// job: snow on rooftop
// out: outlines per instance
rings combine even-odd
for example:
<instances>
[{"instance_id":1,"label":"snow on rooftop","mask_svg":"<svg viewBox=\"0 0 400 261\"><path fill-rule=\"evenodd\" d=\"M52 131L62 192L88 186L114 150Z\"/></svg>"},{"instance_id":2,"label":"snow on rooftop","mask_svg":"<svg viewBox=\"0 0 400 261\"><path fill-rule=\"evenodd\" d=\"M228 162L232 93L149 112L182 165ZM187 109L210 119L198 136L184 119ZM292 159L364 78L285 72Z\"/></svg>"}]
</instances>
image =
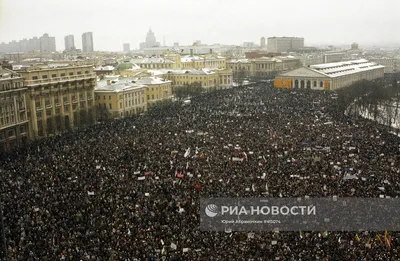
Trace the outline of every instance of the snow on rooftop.
<instances>
[{"instance_id":1,"label":"snow on rooftop","mask_svg":"<svg viewBox=\"0 0 400 261\"><path fill-rule=\"evenodd\" d=\"M383 68L385 67L374 62L370 62L364 59L360 59L358 60L354 60L342 62L330 63L325 64L311 65L309 68L317 72L322 73L330 77L338 77L351 74L357 73L362 71L366 71L379 68Z\"/></svg>"}]
</instances>

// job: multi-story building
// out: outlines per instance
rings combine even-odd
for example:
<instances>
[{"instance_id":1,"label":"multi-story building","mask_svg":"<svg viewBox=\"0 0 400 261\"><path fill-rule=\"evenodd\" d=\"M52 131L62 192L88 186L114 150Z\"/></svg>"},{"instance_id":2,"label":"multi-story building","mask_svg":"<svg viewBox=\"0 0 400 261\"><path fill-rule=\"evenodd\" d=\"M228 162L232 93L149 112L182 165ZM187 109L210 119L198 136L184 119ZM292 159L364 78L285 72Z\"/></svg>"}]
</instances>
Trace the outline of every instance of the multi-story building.
<instances>
[{"instance_id":1,"label":"multi-story building","mask_svg":"<svg viewBox=\"0 0 400 261\"><path fill-rule=\"evenodd\" d=\"M65 46L65 50L73 50L75 49L74 36L72 35L68 35L64 37Z\"/></svg>"},{"instance_id":2,"label":"multi-story building","mask_svg":"<svg viewBox=\"0 0 400 261\"><path fill-rule=\"evenodd\" d=\"M93 33L91 32L87 32L82 34L82 51L85 52L92 52L94 51L93 42Z\"/></svg>"},{"instance_id":3,"label":"multi-story building","mask_svg":"<svg viewBox=\"0 0 400 261\"><path fill-rule=\"evenodd\" d=\"M131 81L116 81L106 80L105 82L99 83L99 85L95 90L96 103L97 109L98 117L101 121L103 115L109 113L112 118L116 118L135 115L139 114L147 110L147 103L145 90L146 86L135 83Z\"/></svg>"},{"instance_id":4,"label":"multi-story building","mask_svg":"<svg viewBox=\"0 0 400 261\"><path fill-rule=\"evenodd\" d=\"M267 48L268 52L276 52L274 53L281 52L285 52L294 51L296 50L304 47L304 38L292 37L269 37L267 40Z\"/></svg>"},{"instance_id":5,"label":"multi-story building","mask_svg":"<svg viewBox=\"0 0 400 261\"><path fill-rule=\"evenodd\" d=\"M123 46L123 51L126 52L130 52L130 44L128 43L124 43Z\"/></svg>"},{"instance_id":6,"label":"multi-story building","mask_svg":"<svg viewBox=\"0 0 400 261\"><path fill-rule=\"evenodd\" d=\"M274 87L279 88L304 88L320 90L333 90L345 87L361 80L372 80L384 77L384 66L377 64L378 63L368 61L364 59L356 60L342 62L315 65L311 65L308 67L303 67L281 74L274 79Z\"/></svg>"},{"instance_id":7,"label":"multi-story building","mask_svg":"<svg viewBox=\"0 0 400 261\"><path fill-rule=\"evenodd\" d=\"M140 43L140 49L142 50L146 48L160 47L160 43L156 41L156 38L153 31L152 32L151 28L150 28L146 36L145 42Z\"/></svg>"},{"instance_id":8,"label":"multi-story building","mask_svg":"<svg viewBox=\"0 0 400 261\"><path fill-rule=\"evenodd\" d=\"M40 37L40 51L43 53L47 53L56 52L56 44L55 37L50 37L47 33Z\"/></svg>"},{"instance_id":9,"label":"multi-story building","mask_svg":"<svg viewBox=\"0 0 400 261\"><path fill-rule=\"evenodd\" d=\"M345 53L331 52L327 53L324 53L323 56L323 63L329 63L340 62L345 57Z\"/></svg>"},{"instance_id":10,"label":"multi-story building","mask_svg":"<svg viewBox=\"0 0 400 261\"><path fill-rule=\"evenodd\" d=\"M266 47L266 41L265 37L262 37L260 40L260 47L261 49L265 49Z\"/></svg>"},{"instance_id":11,"label":"multi-story building","mask_svg":"<svg viewBox=\"0 0 400 261\"><path fill-rule=\"evenodd\" d=\"M227 69L231 69L234 75L238 73L243 73L243 77L262 78L269 78L275 75L280 72L287 71L301 66L300 59L290 56L279 56L271 58L264 57L253 59L236 59L227 61L226 65Z\"/></svg>"},{"instance_id":12,"label":"multi-story building","mask_svg":"<svg viewBox=\"0 0 400 261\"><path fill-rule=\"evenodd\" d=\"M27 88L24 85L23 78L18 74L12 71L0 67L0 153L5 151L13 147L27 143L29 139L29 130L26 101L26 92Z\"/></svg>"},{"instance_id":13,"label":"multi-story building","mask_svg":"<svg viewBox=\"0 0 400 261\"><path fill-rule=\"evenodd\" d=\"M400 58L372 58L370 60L379 64L385 66L384 72L385 74L398 73L400 72Z\"/></svg>"},{"instance_id":14,"label":"multi-story building","mask_svg":"<svg viewBox=\"0 0 400 261\"><path fill-rule=\"evenodd\" d=\"M18 71L25 80L25 85L27 88L27 94L28 116L30 127L30 137L44 136L81 126L87 124L94 123L95 118L94 111L94 88L96 85L96 76L91 65L78 66L78 65L59 64L55 65L31 66Z\"/></svg>"},{"instance_id":15,"label":"multi-story building","mask_svg":"<svg viewBox=\"0 0 400 261\"><path fill-rule=\"evenodd\" d=\"M136 81L136 84L142 85L146 86L145 90L147 105L148 107L152 107L154 104L165 101L170 101L172 98L172 81L161 78L151 77L146 77L140 79Z\"/></svg>"},{"instance_id":16,"label":"multi-story building","mask_svg":"<svg viewBox=\"0 0 400 261\"><path fill-rule=\"evenodd\" d=\"M176 64L174 61L167 58L157 57L159 58L153 57L155 58L150 58L132 59L130 62L138 66L143 69L174 69L176 68Z\"/></svg>"},{"instance_id":17,"label":"multi-story building","mask_svg":"<svg viewBox=\"0 0 400 261\"><path fill-rule=\"evenodd\" d=\"M233 84L233 79L232 70L226 69L216 69L212 70L208 69L192 69L188 70L165 70L157 72L163 77L171 81L172 81L172 87L182 87L188 85L198 84L206 90L214 90L230 88Z\"/></svg>"}]
</instances>

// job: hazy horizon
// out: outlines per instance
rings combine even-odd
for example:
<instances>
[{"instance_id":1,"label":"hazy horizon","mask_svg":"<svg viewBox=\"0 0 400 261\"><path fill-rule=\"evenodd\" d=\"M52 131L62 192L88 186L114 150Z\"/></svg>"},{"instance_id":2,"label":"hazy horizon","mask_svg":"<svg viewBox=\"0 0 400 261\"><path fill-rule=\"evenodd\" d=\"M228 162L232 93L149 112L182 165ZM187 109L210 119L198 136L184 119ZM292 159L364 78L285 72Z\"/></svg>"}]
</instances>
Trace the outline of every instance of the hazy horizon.
<instances>
[{"instance_id":1,"label":"hazy horizon","mask_svg":"<svg viewBox=\"0 0 400 261\"><path fill-rule=\"evenodd\" d=\"M320 45L350 45L353 41L363 45L400 45L400 34L393 34L391 29L396 24L400 24L400 17L396 15L396 10L400 10L400 3L395 0L378 1L362 0L346 1L342 0L332 1L307 0L303 1L287 0L276 2L226 0L174 0L168 1L148 0L144 2L124 0L104 1L88 0L84 1L78 0L61 1L45 0L28 1L22 0L0 0L0 42L18 41L26 38L39 37L45 33L56 37L56 47L59 51L64 50L64 36L74 34L76 48L81 48L81 35L85 32L93 32L94 47L95 51L121 51L123 43L130 43L132 49L138 49L140 43L144 41L148 30L152 28L158 41L163 45L164 37L168 46L178 41L181 45L189 45L198 40L205 44L212 44L216 43L240 45L244 42L254 42L258 45L261 37L284 36L305 37L305 46Z\"/></svg>"}]
</instances>

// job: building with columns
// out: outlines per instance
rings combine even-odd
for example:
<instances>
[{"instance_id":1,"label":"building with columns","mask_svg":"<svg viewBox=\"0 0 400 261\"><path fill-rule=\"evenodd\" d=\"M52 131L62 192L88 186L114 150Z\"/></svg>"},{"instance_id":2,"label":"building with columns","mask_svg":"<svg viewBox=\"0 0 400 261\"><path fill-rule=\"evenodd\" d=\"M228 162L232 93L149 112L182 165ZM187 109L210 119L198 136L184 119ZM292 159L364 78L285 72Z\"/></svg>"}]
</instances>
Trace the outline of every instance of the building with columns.
<instances>
[{"instance_id":1,"label":"building with columns","mask_svg":"<svg viewBox=\"0 0 400 261\"><path fill-rule=\"evenodd\" d=\"M96 80L96 76L91 65L77 65L59 64L57 65L46 65L34 66L23 68L18 72L24 78L27 91L27 101L30 137L34 138L56 133L84 125L94 123L95 119L94 102L94 88L97 84Z\"/></svg>"},{"instance_id":2,"label":"building with columns","mask_svg":"<svg viewBox=\"0 0 400 261\"><path fill-rule=\"evenodd\" d=\"M260 79L265 78L270 78L277 74L277 73L291 70L300 67L301 63L299 59L292 56L278 56L272 58L268 57L264 57L252 59L235 59L227 61L226 64L227 69L231 69L234 74L243 73L245 77L258 78Z\"/></svg>"},{"instance_id":3,"label":"building with columns","mask_svg":"<svg viewBox=\"0 0 400 261\"><path fill-rule=\"evenodd\" d=\"M23 78L18 74L12 71L0 67L0 153L5 151L13 147L27 143L29 139L29 130L26 100L26 93L27 89L24 85Z\"/></svg>"},{"instance_id":4,"label":"building with columns","mask_svg":"<svg viewBox=\"0 0 400 261\"><path fill-rule=\"evenodd\" d=\"M361 80L372 80L384 77L384 66L378 64L364 59L356 60L342 62L312 65L308 67L302 67L279 75L275 77L274 84L274 88L305 88L319 90L333 90L345 87Z\"/></svg>"}]
</instances>

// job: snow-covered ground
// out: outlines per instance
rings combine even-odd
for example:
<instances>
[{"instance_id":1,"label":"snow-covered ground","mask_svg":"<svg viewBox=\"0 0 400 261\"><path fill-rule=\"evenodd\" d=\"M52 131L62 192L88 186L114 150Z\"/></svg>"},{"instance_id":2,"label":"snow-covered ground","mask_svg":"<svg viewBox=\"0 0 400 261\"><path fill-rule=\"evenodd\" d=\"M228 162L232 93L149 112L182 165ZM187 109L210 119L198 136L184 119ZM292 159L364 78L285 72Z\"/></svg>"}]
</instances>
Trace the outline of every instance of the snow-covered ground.
<instances>
[{"instance_id":1,"label":"snow-covered ground","mask_svg":"<svg viewBox=\"0 0 400 261\"><path fill-rule=\"evenodd\" d=\"M400 103L398 102L392 102L391 106L390 111L387 111L383 105L378 105L377 110L378 108L378 113L376 119L374 118L373 113L368 110L368 108L366 108L360 112L361 116L367 119L374 120L383 125L388 125L389 123L389 116L387 115L391 115L392 120L391 121L391 127L397 130L394 132L400 131ZM396 114L396 110L398 110L397 112ZM395 107L397 106L398 108Z\"/></svg>"}]
</instances>

